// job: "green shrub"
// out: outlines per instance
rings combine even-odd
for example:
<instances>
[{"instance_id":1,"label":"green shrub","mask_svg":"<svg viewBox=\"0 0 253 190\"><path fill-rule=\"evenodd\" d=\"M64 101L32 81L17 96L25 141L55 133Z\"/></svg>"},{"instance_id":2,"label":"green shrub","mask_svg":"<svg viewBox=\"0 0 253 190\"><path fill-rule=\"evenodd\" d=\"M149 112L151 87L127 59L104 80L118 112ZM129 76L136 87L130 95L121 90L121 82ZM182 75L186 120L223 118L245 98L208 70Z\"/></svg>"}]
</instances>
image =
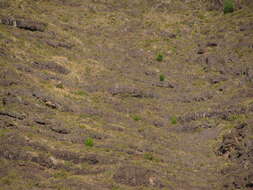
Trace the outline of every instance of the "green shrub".
<instances>
[{"instance_id":1,"label":"green shrub","mask_svg":"<svg viewBox=\"0 0 253 190\"><path fill-rule=\"evenodd\" d=\"M163 55L159 53L156 58L156 60L160 62L163 61L164 57Z\"/></svg>"},{"instance_id":2,"label":"green shrub","mask_svg":"<svg viewBox=\"0 0 253 190\"><path fill-rule=\"evenodd\" d=\"M160 77L160 81L164 81L165 79L165 75L161 74Z\"/></svg>"},{"instance_id":3,"label":"green shrub","mask_svg":"<svg viewBox=\"0 0 253 190\"><path fill-rule=\"evenodd\" d=\"M91 147L94 145L94 142L92 138L87 138L84 143L85 143L86 146Z\"/></svg>"},{"instance_id":4,"label":"green shrub","mask_svg":"<svg viewBox=\"0 0 253 190\"><path fill-rule=\"evenodd\" d=\"M171 120L171 124L174 124L172 125L177 124L177 117L173 116L169 119Z\"/></svg>"},{"instance_id":5,"label":"green shrub","mask_svg":"<svg viewBox=\"0 0 253 190\"><path fill-rule=\"evenodd\" d=\"M224 8L223 6L224 9L223 10L225 14L230 13L234 11L234 5L235 7L234 0L225 0L224 3Z\"/></svg>"},{"instance_id":6,"label":"green shrub","mask_svg":"<svg viewBox=\"0 0 253 190\"><path fill-rule=\"evenodd\" d=\"M141 119L141 117L137 115L134 115L132 116L133 120L138 121L142 120Z\"/></svg>"}]
</instances>

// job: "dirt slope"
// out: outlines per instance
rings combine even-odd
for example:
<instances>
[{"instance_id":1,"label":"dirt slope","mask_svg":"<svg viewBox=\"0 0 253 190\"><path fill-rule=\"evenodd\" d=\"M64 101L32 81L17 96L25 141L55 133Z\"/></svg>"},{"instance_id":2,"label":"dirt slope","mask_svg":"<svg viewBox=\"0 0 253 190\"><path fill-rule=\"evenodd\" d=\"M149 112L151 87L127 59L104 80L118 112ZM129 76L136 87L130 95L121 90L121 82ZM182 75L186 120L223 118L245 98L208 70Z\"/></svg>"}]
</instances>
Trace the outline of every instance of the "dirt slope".
<instances>
[{"instance_id":1,"label":"dirt slope","mask_svg":"<svg viewBox=\"0 0 253 190\"><path fill-rule=\"evenodd\" d=\"M253 189L253 10L251 1L239 5L233 13L225 14L220 10L220 5L206 1L166 0L14 0L0 0L0 183L0 190L153 190L157 189L176 190L216 190Z\"/></svg>"}]
</instances>

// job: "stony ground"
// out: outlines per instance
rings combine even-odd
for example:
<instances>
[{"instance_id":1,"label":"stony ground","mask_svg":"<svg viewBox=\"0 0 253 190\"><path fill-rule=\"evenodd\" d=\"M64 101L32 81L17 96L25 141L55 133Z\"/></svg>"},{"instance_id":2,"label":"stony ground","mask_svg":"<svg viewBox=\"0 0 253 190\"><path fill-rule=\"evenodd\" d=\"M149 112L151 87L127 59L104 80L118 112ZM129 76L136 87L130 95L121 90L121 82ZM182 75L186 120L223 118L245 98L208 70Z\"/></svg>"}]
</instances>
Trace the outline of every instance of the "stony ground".
<instances>
[{"instance_id":1,"label":"stony ground","mask_svg":"<svg viewBox=\"0 0 253 190\"><path fill-rule=\"evenodd\" d=\"M0 190L153 190L157 189L172 190L218 190L253 189L253 10L251 3L243 4L234 13L225 14L214 6L201 1L164 0L13 0L0 0L0 110Z\"/></svg>"}]
</instances>

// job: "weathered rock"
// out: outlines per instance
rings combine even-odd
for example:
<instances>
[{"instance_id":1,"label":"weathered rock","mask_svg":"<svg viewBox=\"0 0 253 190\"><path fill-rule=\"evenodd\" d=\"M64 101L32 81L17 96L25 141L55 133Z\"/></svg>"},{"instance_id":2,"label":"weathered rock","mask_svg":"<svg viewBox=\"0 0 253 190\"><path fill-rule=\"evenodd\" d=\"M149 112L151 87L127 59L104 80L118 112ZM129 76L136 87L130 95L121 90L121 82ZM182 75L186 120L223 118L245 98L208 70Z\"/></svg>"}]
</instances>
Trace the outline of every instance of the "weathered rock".
<instances>
[{"instance_id":1,"label":"weathered rock","mask_svg":"<svg viewBox=\"0 0 253 190\"><path fill-rule=\"evenodd\" d=\"M70 130L63 126L59 124L58 125L56 124L51 124L50 127L51 130L57 133L62 134L69 134L70 132Z\"/></svg>"},{"instance_id":2,"label":"weathered rock","mask_svg":"<svg viewBox=\"0 0 253 190\"><path fill-rule=\"evenodd\" d=\"M1 18L1 20L0 20L2 24L8 25L16 27L27 30L33 31L37 31L44 32L46 28L47 25L44 23L31 20L27 19L17 19L9 17L3 17L5 18Z\"/></svg>"},{"instance_id":3,"label":"weathered rock","mask_svg":"<svg viewBox=\"0 0 253 190\"><path fill-rule=\"evenodd\" d=\"M0 115L9 117L21 120L25 119L25 115L17 113L6 111L0 111Z\"/></svg>"}]
</instances>

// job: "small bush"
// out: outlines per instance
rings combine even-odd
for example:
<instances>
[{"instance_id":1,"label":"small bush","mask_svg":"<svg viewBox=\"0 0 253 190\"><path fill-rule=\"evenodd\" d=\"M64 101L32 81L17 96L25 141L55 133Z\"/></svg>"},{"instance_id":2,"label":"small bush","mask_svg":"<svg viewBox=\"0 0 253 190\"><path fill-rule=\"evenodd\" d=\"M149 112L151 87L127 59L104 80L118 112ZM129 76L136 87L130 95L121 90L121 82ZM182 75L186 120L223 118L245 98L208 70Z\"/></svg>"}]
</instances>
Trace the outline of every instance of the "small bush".
<instances>
[{"instance_id":1,"label":"small bush","mask_svg":"<svg viewBox=\"0 0 253 190\"><path fill-rule=\"evenodd\" d=\"M224 13L224 14L231 13L234 11L234 5L235 7L234 2L234 0L225 0L224 3L224 8L223 6L224 10L223 9Z\"/></svg>"},{"instance_id":2,"label":"small bush","mask_svg":"<svg viewBox=\"0 0 253 190\"><path fill-rule=\"evenodd\" d=\"M160 62L163 61L164 57L162 54L158 54L156 58L156 60Z\"/></svg>"},{"instance_id":3,"label":"small bush","mask_svg":"<svg viewBox=\"0 0 253 190\"><path fill-rule=\"evenodd\" d=\"M138 121L142 120L141 119L141 117L137 115L134 115L132 116L133 120Z\"/></svg>"},{"instance_id":4,"label":"small bush","mask_svg":"<svg viewBox=\"0 0 253 190\"><path fill-rule=\"evenodd\" d=\"M91 147L94 145L94 142L92 138L87 138L84 143L85 143L86 146Z\"/></svg>"},{"instance_id":5,"label":"small bush","mask_svg":"<svg viewBox=\"0 0 253 190\"><path fill-rule=\"evenodd\" d=\"M173 116L169 119L171 120L171 124L175 125L176 123L177 125L177 117Z\"/></svg>"},{"instance_id":6,"label":"small bush","mask_svg":"<svg viewBox=\"0 0 253 190\"><path fill-rule=\"evenodd\" d=\"M160 77L160 81L164 81L165 79L165 75L161 74Z\"/></svg>"}]
</instances>

